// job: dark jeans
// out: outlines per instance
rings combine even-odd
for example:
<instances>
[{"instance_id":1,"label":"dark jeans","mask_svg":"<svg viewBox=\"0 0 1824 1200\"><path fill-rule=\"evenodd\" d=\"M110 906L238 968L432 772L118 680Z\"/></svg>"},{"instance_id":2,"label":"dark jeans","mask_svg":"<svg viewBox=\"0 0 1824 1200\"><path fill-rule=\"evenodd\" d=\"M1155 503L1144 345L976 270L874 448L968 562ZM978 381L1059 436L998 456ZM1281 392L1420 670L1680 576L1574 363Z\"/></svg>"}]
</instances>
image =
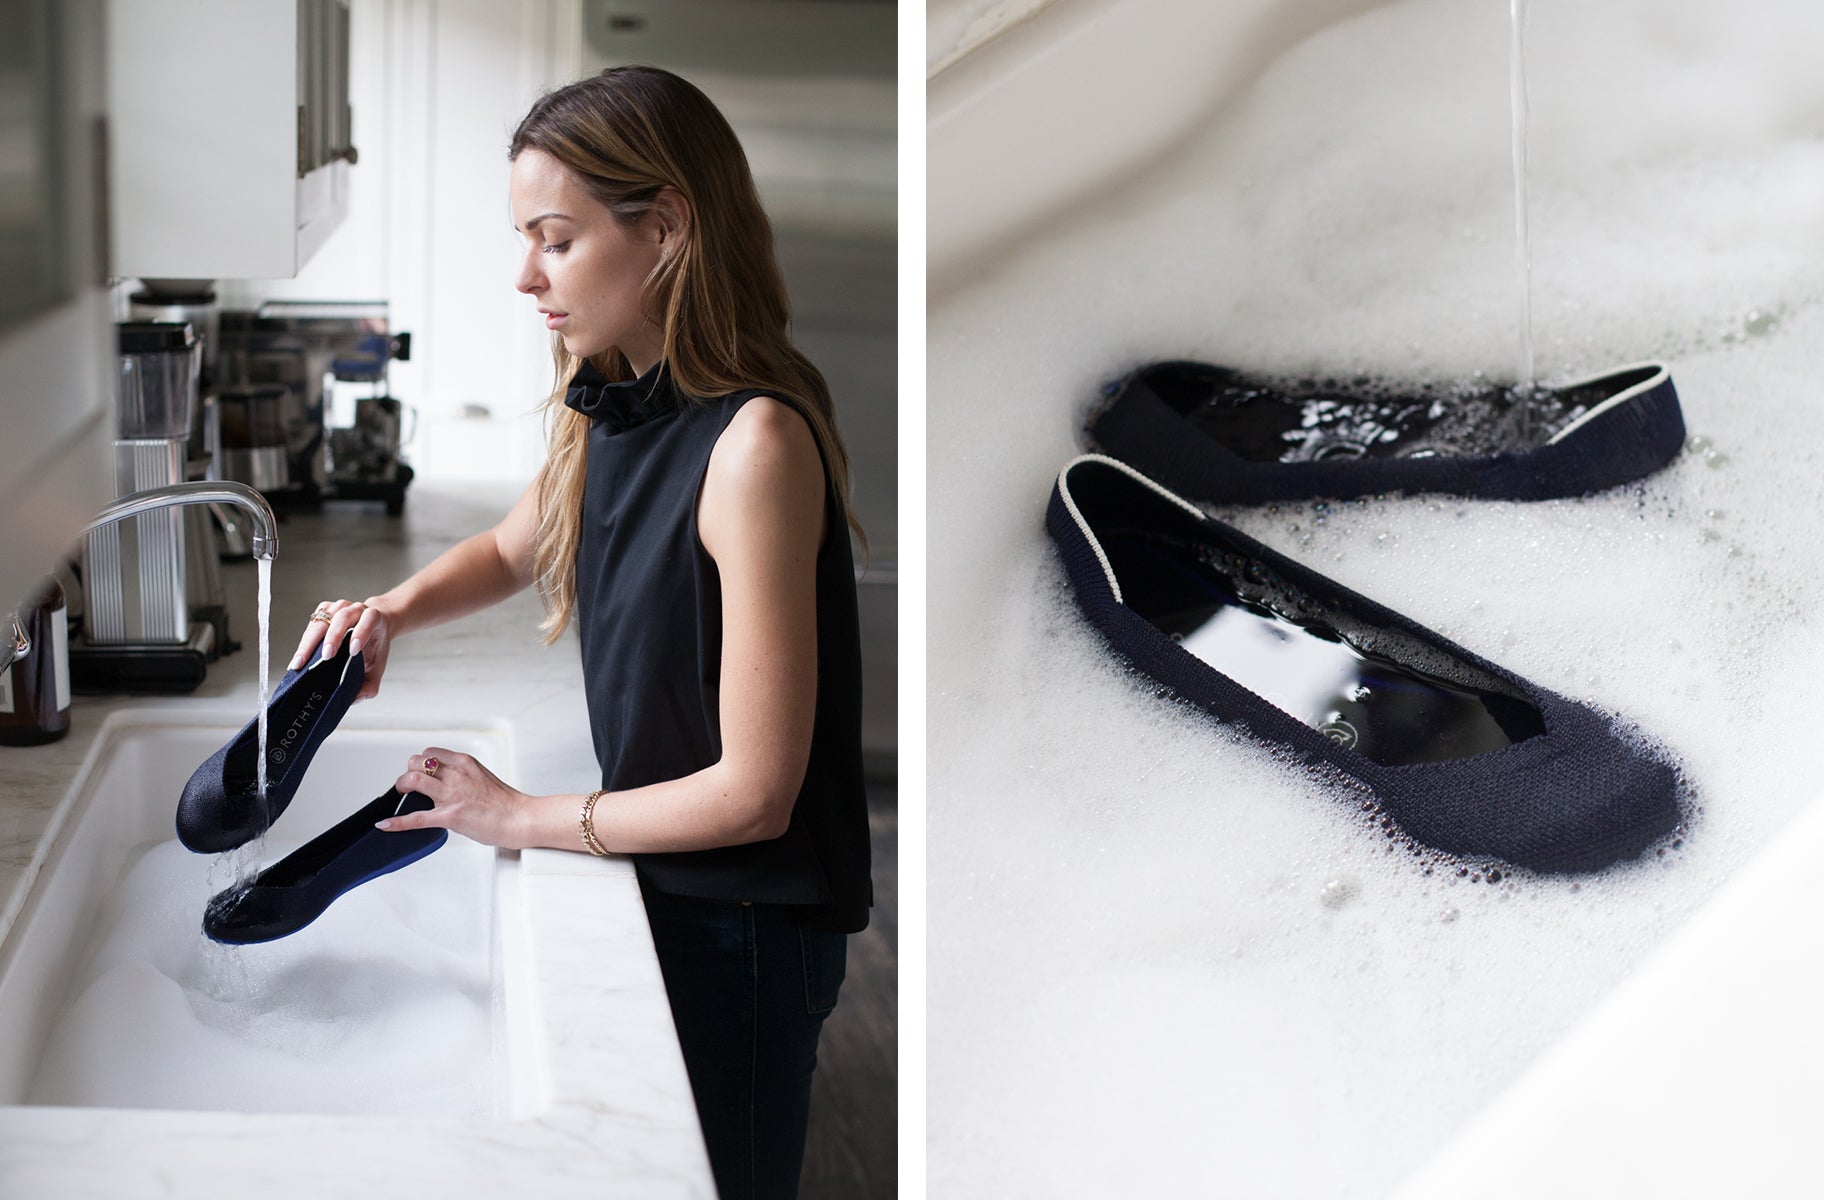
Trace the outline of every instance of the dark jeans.
<instances>
[{"instance_id":1,"label":"dark jeans","mask_svg":"<svg viewBox=\"0 0 1824 1200\"><path fill-rule=\"evenodd\" d=\"M823 1021L835 1005L846 968L846 934L800 929L788 907L706 900L662 894L643 884L642 892L717 1186L722 1200L770 1200L797 1196L817 1045Z\"/></svg>"}]
</instances>

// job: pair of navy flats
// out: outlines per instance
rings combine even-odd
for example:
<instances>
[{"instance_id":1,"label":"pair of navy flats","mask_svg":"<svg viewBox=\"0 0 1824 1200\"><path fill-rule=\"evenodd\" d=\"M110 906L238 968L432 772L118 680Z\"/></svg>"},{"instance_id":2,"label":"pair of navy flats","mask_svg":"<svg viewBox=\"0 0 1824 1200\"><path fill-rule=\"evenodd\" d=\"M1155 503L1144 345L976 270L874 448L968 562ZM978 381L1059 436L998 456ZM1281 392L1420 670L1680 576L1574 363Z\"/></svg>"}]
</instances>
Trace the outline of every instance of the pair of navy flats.
<instances>
[{"instance_id":1,"label":"pair of navy flats","mask_svg":"<svg viewBox=\"0 0 1824 1200\"><path fill-rule=\"evenodd\" d=\"M266 942L290 935L306 926L349 890L404 867L432 853L447 841L447 831L440 828L387 833L374 828L379 819L431 809L431 800L421 795L390 790L247 882L228 888L210 900L202 923L205 934L219 943L238 945Z\"/></svg>"},{"instance_id":2,"label":"pair of navy flats","mask_svg":"<svg viewBox=\"0 0 1824 1200\"><path fill-rule=\"evenodd\" d=\"M267 786L263 796L258 787L259 746L257 717L196 769L180 797L175 821L180 842L197 853L219 853L238 848L266 832L288 807L316 754L355 701L365 676L363 659L344 640L336 655L319 655L304 668L288 671L274 689L267 706ZM382 817L430 807L428 799L388 792L244 884L237 884L212 898L205 911L204 932L219 943L240 944L268 941L301 930L349 890L427 855L443 844L448 835L443 829L385 833L372 827Z\"/></svg>"},{"instance_id":3,"label":"pair of navy flats","mask_svg":"<svg viewBox=\"0 0 1824 1200\"><path fill-rule=\"evenodd\" d=\"M1291 385L1205 364L1177 362L1146 367L1110 388L1088 424L1091 440L1112 455L1083 455L1065 466L1054 488L1046 520L1080 606L1119 655L1189 703L1357 783L1412 840L1456 855L1493 857L1546 873L1588 871L1637 855L1680 822L1679 778L1673 767L1598 711L1533 683L1213 519L1195 504L1354 497L1392 492L1447 492L1482 498L1539 499L1585 494L1644 477L1678 455L1686 432L1668 371L1655 363L1627 367L1556 389L1444 388L1394 391L1317 381Z\"/></svg>"}]
</instances>

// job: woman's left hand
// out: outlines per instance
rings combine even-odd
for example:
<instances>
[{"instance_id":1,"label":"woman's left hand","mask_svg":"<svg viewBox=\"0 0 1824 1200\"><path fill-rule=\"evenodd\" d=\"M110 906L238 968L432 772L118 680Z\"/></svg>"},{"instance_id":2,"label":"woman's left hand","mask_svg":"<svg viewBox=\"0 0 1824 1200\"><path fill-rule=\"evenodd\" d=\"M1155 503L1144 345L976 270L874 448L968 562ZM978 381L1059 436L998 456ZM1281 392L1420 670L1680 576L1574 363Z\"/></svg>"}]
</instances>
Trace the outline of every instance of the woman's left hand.
<instances>
[{"instance_id":1,"label":"woman's left hand","mask_svg":"<svg viewBox=\"0 0 1824 1200\"><path fill-rule=\"evenodd\" d=\"M430 810L404 814L377 822L377 827L388 832L427 828L445 828L481 843L507 849L521 849L525 845L521 832L531 798L508 786L471 755L430 746L421 754L410 757L407 770L393 785L402 793L417 792L429 798L435 806Z\"/></svg>"}]
</instances>

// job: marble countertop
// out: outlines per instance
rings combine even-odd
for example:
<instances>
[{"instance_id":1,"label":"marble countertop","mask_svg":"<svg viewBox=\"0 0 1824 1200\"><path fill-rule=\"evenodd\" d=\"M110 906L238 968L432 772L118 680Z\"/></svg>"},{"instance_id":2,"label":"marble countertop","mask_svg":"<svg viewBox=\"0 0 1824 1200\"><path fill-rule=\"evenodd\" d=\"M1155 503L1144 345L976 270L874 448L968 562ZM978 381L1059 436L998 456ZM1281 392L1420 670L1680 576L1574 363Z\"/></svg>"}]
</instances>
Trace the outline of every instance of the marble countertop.
<instances>
[{"instance_id":1,"label":"marble countertop","mask_svg":"<svg viewBox=\"0 0 1824 1200\"><path fill-rule=\"evenodd\" d=\"M0 1106L0 1197L317 1197L354 1185L362 1195L498 1196L510 1189L541 1198L577 1195L714 1196L714 1190L632 866L628 860L532 849L520 855L519 870L530 940L538 1087L532 1115L514 1119L434 1119L273 1115ZM511 783L529 792L584 791L597 774L584 708L580 664L573 637L542 645L538 599L528 592L488 612L402 639L392 652L380 696L351 710L344 727L497 726L511 739ZM375 505L334 505L284 521L273 576L272 678L282 674L302 624L319 599L376 594L504 513L517 492L504 485L421 484L413 487L403 519L386 519ZM212 664L206 681L189 697L76 697L69 736L47 747L0 749L0 937L12 925L75 780L110 714L160 712L240 724L257 710L256 573L252 563L223 564L232 634L245 648Z\"/></svg>"}]
</instances>

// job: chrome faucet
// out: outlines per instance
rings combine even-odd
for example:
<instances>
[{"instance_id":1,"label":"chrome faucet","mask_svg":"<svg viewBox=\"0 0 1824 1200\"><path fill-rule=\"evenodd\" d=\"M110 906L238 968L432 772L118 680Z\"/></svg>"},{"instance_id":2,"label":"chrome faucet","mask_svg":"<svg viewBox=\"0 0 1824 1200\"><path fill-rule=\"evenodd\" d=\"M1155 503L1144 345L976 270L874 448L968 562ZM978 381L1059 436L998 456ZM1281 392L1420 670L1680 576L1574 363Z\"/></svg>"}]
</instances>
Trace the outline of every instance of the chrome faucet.
<instances>
[{"instance_id":1,"label":"chrome faucet","mask_svg":"<svg viewBox=\"0 0 1824 1200\"><path fill-rule=\"evenodd\" d=\"M108 524L155 510L186 504L233 505L246 509L252 518L253 530L249 538L249 548L254 558L270 561L276 557L278 542L275 517L265 498L255 489L239 482L202 480L181 482L145 489L125 495L103 510L83 531L84 535Z\"/></svg>"}]
</instances>

